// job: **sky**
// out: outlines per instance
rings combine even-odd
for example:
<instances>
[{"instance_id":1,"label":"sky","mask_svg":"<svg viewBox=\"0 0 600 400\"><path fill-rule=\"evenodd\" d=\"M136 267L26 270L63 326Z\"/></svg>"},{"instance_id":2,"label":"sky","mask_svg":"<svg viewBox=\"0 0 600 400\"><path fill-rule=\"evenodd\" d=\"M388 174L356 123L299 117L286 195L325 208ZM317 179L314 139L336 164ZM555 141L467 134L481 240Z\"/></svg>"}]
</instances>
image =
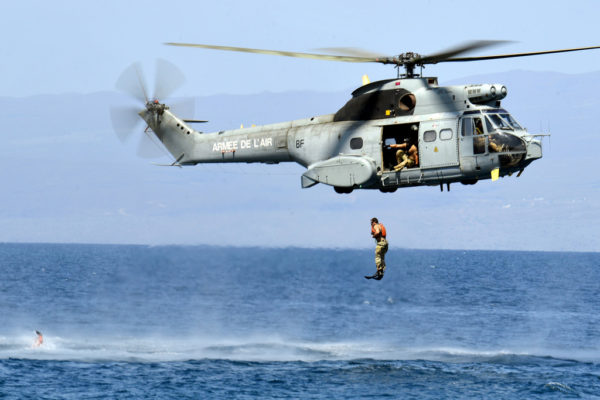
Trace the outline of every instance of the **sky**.
<instances>
[{"instance_id":1,"label":"sky","mask_svg":"<svg viewBox=\"0 0 600 400\"><path fill-rule=\"evenodd\" d=\"M536 131L553 127L553 138L544 147L544 159L535 162L519 179L505 179L499 186L484 182L471 187L459 185L441 196L437 188L405 188L392 195L367 190L341 197L324 185L300 190L301 167L294 164L275 166L252 165L204 166L180 169L161 169L136 156L133 142L122 146L110 131L106 110L119 75L131 63L140 61L151 83L155 58L165 58L181 69L187 81L176 95L199 97L195 118L210 119L209 130L230 129L242 123L269 123L337 111L366 73L372 81L396 76L390 66L332 62L164 46L164 42L175 41L306 52L329 47L356 47L391 56L406 51L430 54L470 40L505 40L511 42L472 55L523 52L600 45L596 18L600 11L600 1L573 1L561 4L542 1L462 2L342 1L274 1L164 2L152 1L56 2L26 1L5 4L3 30L0 99L5 105L4 147L0 148L0 174L5 186L0 212L0 241L247 245L319 247L370 247L368 220L375 214L390 225L397 246L416 248L451 248L600 251L597 229L600 199L592 149L600 139L597 126L589 126L589 113L563 117L555 99L564 100L564 91L577 96L600 71L600 50L587 52L472 63L451 63L427 66L426 75L440 76L440 82L462 82L465 77L518 77L505 102L517 119ZM579 156L580 171L572 174L559 150L569 142L569 125L587 123L576 134L592 142ZM573 90L555 87L552 73L572 73ZM582 109L594 108L598 101L592 96L583 98ZM529 92L545 97L542 109L528 97ZM415 235L404 235L409 219L417 222ZM536 89L527 84L526 76L535 76Z\"/></svg>"},{"instance_id":2,"label":"sky","mask_svg":"<svg viewBox=\"0 0 600 400\"><path fill-rule=\"evenodd\" d=\"M1 28L4 39L0 45L3 57L0 72L5 78L0 84L0 96L23 96L72 92L87 93L112 89L121 72L134 61L139 61L150 70L157 57L168 59L181 68L187 78L187 84L179 95L249 94L267 91L306 90L332 91L345 90L359 84L361 76L366 73L374 80L388 78L396 73L392 66L330 62L164 46L164 42L187 42L307 52L329 47L358 47L380 54L393 55L408 51L429 54L471 40L504 40L514 42L495 48L487 49L476 55L547 50L598 45L597 15L600 11L600 3L594 0L562 2L508 0L497 4L475 1L337 1L182 1L107 1L97 2L25 0L3 4L4 21ZM600 51L565 56L556 56L490 61L483 63L450 63L428 67L427 73L447 80L484 72L490 73L516 69L545 71L586 72L594 71L600 63Z\"/></svg>"}]
</instances>

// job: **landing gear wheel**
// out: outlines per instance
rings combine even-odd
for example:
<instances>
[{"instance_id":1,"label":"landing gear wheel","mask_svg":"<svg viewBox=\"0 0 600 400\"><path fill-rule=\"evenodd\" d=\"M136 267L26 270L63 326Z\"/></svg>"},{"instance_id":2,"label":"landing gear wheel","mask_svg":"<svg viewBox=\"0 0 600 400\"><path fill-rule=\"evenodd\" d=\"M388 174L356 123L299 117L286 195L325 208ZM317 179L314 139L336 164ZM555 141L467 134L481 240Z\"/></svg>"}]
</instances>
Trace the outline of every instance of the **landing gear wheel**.
<instances>
[{"instance_id":1,"label":"landing gear wheel","mask_svg":"<svg viewBox=\"0 0 600 400\"><path fill-rule=\"evenodd\" d=\"M336 193L343 194L348 194L352 192L354 188L350 187L340 187L334 186L334 189Z\"/></svg>"}]
</instances>

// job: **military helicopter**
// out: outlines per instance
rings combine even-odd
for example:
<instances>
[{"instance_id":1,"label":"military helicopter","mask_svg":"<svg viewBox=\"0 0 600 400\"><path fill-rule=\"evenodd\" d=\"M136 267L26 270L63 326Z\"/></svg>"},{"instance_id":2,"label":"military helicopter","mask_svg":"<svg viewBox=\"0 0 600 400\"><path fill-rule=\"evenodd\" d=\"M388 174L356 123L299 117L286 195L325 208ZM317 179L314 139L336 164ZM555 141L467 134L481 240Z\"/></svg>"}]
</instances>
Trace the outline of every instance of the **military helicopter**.
<instances>
[{"instance_id":1,"label":"military helicopter","mask_svg":"<svg viewBox=\"0 0 600 400\"><path fill-rule=\"evenodd\" d=\"M160 141L174 158L173 166L185 166L203 163L265 163L296 162L308 169L301 176L301 188L308 188L320 183L332 186L337 193L349 193L356 189L376 189L388 193L403 187L430 185L450 188L450 183L474 184L483 179L495 179L515 173L519 176L530 163L542 157L541 134L530 134L500 104L507 94L507 87L498 83L439 86L437 77L421 77L423 66L445 62L467 62L596 49L600 46L534 52L468 57L456 57L465 52L503 43L499 41L474 41L424 57L411 51L392 57L382 57L360 49L344 48L327 49L328 54L317 54L186 43L166 43L167 45L286 56L335 61L390 64L398 69L396 78L366 83L352 92L352 98L335 113L279 123L202 134L192 127L193 123L205 121L183 119L177 116L158 97L148 98L137 66L133 65L124 72L117 83L117 88L134 95L144 102L145 108L137 113L149 127L144 131ZM129 132L132 125L119 119L127 109L113 112L113 121L117 132ZM181 75L172 64L163 61L158 68L181 84Z\"/></svg>"}]
</instances>

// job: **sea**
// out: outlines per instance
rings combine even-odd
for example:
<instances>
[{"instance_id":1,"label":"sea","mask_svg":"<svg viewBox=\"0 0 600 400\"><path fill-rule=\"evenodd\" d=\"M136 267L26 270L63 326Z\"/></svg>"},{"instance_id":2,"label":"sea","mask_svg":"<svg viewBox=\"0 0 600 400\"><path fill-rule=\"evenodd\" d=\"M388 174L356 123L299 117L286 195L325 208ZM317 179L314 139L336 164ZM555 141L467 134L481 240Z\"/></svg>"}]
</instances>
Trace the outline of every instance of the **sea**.
<instances>
[{"instance_id":1,"label":"sea","mask_svg":"<svg viewBox=\"0 0 600 400\"><path fill-rule=\"evenodd\" d=\"M390 246L385 277L380 282L363 278L374 273L374 249L248 248L236 247L54 244L20 244L0 243L0 399L521 399L600 399L600 253L432 250L411 250ZM33 347L36 329L44 334L44 343Z\"/></svg>"}]
</instances>

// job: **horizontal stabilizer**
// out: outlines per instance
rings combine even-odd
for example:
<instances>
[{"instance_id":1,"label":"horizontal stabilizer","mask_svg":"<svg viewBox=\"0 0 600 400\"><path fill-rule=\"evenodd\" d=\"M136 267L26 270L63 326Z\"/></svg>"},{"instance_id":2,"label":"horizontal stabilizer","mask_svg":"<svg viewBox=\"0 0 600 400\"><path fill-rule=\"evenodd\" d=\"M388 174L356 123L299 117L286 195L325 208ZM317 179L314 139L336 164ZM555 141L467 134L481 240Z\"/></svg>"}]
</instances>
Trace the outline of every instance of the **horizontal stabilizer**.
<instances>
[{"instance_id":1,"label":"horizontal stabilizer","mask_svg":"<svg viewBox=\"0 0 600 400\"><path fill-rule=\"evenodd\" d=\"M319 182L312 179L304 175L302 175L301 178L301 187L304 188L308 188L313 186L319 183Z\"/></svg>"},{"instance_id":2,"label":"horizontal stabilizer","mask_svg":"<svg viewBox=\"0 0 600 400\"><path fill-rule=\"evenodd\" d=\"M182 165L178 163L166 164L153 163L153 165L157 166L166 167L171 167L175 166L176 167L182 168Z\"/></svg>"}]
</instances>

